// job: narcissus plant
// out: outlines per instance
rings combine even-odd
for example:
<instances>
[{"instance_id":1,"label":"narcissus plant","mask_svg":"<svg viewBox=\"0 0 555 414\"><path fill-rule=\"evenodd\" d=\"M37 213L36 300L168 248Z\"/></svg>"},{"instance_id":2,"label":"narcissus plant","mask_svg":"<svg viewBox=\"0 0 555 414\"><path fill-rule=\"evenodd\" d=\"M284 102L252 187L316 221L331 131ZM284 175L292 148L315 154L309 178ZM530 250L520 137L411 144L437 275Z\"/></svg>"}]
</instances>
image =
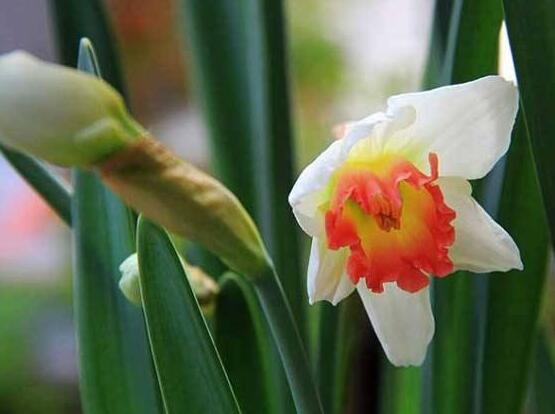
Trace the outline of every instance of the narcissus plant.
<instances>
[{"instance_id":1,"label":"narcissus plant","mask_svg":"<svg viewBox=\"0 0 555 414\"><path fill-rule=\"evenodd\" d=\"M429 295L430 277L445 277L458 269L480 273L523 268L519 251L509 234L490 217L471 195L470 180L485 176L509 148L511 133L518 107L518 94L515 85L497 76L488 76L469 83L444 87L424 92L393 96L388 101L387 110L347 125L342 138L334 142L301 173L289 196L289 201L299 224L312 239L307 279L310 303L325 299L335 304L356 290L360 296L378 337L390 361L399 366L422 364L434 331L434 324Z\"/></svg>"},{"instance_id":2,"label":"narcissus plant","mask_svg":"<svg viewBox=\"0 0 555 414\"><path fill-rule=\"evenodd\" d=\"M235 196L217 180L176 156L134 120L128 112L119 93L102 80L70 68L44 62L24 52L17 51L0 56L0 144L62 166L75 166L97 170L105 183L135 209L179 235L203 245L223 260L232 270L249 275L258 274L270 265L261 237L252 219Z\"/></svg>"}]
</instances>

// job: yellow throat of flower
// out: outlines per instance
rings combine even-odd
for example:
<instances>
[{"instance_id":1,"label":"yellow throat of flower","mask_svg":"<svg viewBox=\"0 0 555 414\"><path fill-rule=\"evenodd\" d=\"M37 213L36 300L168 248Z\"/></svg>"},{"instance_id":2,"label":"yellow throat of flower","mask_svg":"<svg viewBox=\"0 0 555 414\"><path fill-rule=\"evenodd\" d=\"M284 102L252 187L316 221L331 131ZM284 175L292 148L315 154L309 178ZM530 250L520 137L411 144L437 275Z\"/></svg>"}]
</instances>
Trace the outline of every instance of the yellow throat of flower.
<instances>
[{"instance_id":1,"label":"yellow throat of flower","mask_svg":"<svg viewBox=\"0 0 555 414\"><path fill-rule=\"evenodd\" d=\"M326 189L327 201L321 207L324 215L328 248L335 250L345 248L351 250L347 262L347 272L354 284L364 277L368 288L375 292L382 292L384 282L396 282L399 287L409 292L415 292L428 285L428 275L443 277L452 272L453 265L448 255L448 249L454 243L455 233L451 223L456 213L444 203L440 187L435 182L438 176L438 158L434 153L429 153L430 175L426 175L403 156L395 154L382 154L374 158L365 157L355 151L335 173Z\"/></svg>"}]
</instances>

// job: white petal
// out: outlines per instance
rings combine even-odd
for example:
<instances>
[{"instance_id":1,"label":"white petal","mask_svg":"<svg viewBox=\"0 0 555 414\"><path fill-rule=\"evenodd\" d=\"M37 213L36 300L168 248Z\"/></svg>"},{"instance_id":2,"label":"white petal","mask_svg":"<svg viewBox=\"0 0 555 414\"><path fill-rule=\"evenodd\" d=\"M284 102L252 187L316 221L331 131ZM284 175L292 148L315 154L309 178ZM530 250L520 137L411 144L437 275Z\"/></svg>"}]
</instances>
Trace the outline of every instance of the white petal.
<instances>
[{"instance_id":1,"label":"white petal","mask_svg":"<svg viewBox=\"0 0 555 414\"><path fill-rule=\"evenodd\" d=\"M335 141L301 172L289 195L288 199L294 214L302 229L311 236L321 236L321 218L318 213L318 207L321 203L324 195L319 193L325 188L333 173L345 160L350 150L358 141L371 135L374 126L386 119L384 113L376 113L360 121L349 124L347 133L343 139Z\"/></svg>"},{"instance_id":2,"label":"white petal","mask_svg":"<svg viewBox=\"0 0 555 414\"><path fill-rule=\"evenodd\" d=\"M126 298L132 303L139 306L142 306L142 301L141 297L139 280L140 276L137 253L133 253L120 264L119 269L121 273L121 277L118 284L120 289Z\"/></svg>"},{"instance_id":3,"label":"white petal","mask_svg":"<svg viewBox=\"0 0 555 414\"><path fill-rule=\"evenodd\" d=\"M389 142L394 146L409 145L424 157L416 162L420 165L427 165L426 160L429 152L435 152L439 158L439 172L441 176L460 176L469 179L480 178L487 174L509 147L511 133L518 107L518 92L514 84L498 76L489 76L467 83L439 88L430 91L392 96L388 101L388 113L398 111L405 107L413 107L415 111L415 120L412 125L396 133Z\"/></svg>"},{"instance_id":4,"label":"white petal","mask_svg":"<svg viewBox=\"0 0 555 414\"><path fill-rule=\"evenodd\" d=\"M509 234L487 214L471 195L471 185L465 180L460 178L444 177L437 180L444 196L445 203L455 211L457 215L453 223L455 230L455 241L449 250L449 255L454 264L455 268L480 273L485 273L493 271L507 271L513 269L522 270L523 266L518 248Z\"/></svg>"},{"instance_id":5,"label":"white petal","mask_svg":"<svg viewBox=\"0 0 555 414\"><path fill-rule=\"evenodd\" d=\"M325 237L324 215L318 211L318 207L325 202L325 193L322 191L315 191L317 192L310 193L301 198L297 204L293 205L293 212L300 226L304 232L312 237Z\"/></svg>"},{"instance_id":6,"label":"white petal","mask_svg":"<svg viewBox=\"0 0 555 414\"><path fill-rule=\"evenodd\" d=\"M427 348L434 334L434 321L429 296L429 287L414 293L409 293L397 287L395 283L384 283L384 293L373 293L366 286L363 279L357 284L357 289L377 336L381 343L387 356L391 363L397 366L421 365L426 355Z\"/></svg>"},{"instance_id":7,"label":"white petal","mask_svg":"<svg viewBox=\"0 0 555 414\"><path fill-rule=\"evenodd\" d=\"M319 228L318 207L321 201L320 192L326 185L336 168L341 164L342 160L341 151L342 141L335 141L310 164L301 172L290 193L288 199L290 205L297 220L303 231L312 236L319 236Z\"/></svg>"},{"instance_id":8,"label":"white petal","mask_svg":"<svg viewBox=\"0 0 555 414\"><path fill-rule=\"evenodd\" d=\"M343 144L341 153L343 160L347 157L351 148L359 141L372 135L376 126L390 120L390 117L380 111L358 121L354 122L348 124L346 133L343 139Z\"/></svg>"},{"instance_id":9,"label":"white petal","mask_svg":"<svg viewBox=\"0 0 555 414\"><path fill-rule=\"evenodd\" d=\"M335 305L351 293L355 287L345 272L345 265L348 254L348 249L342 249L335 251L327 248L324 241L313 237L308 269L307 284L310 305L321 300L326 300Z\"/></svg>"}]
</instances>

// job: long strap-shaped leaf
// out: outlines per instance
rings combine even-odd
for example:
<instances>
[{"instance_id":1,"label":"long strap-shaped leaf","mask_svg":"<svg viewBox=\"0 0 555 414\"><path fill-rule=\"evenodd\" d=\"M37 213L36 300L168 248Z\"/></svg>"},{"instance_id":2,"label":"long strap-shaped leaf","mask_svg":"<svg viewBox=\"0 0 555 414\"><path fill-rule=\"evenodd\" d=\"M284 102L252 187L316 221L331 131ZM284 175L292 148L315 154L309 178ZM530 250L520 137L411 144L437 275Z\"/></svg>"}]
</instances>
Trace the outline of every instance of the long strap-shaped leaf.
<instances>
[{"instance_id":1,"label":"long strap-shaped leaf","mask_svg":"<svg viewBox=\"0 0 555 414\"><path fill-rule=\"evenodd\" d=\"M300 268L300 256L299 231L288 203L287 196L293 184L293 166L294 152L288 77L288 59L285 29L284 5L282 0L250 0L248 3L253 19L260 19L259 40L254 42L250 62L261 62L259 73L254 73L249 77L257 81L252 86L255 110L251 115L255 121L260 121L255 130L254 142L261 142L260 137L264 137L265 151L256 152L267 156L263 159L258 159L257 173L267 172L267 181L262 183L260 190L268 188L268 198L260 203L260 208L268 214L267 220L271 225L271 229L267 230L268 247L274 260L277 271L298 325L301 336L304 336L305 326L306 290L304 286L304 274ZM257 27L254 23L250 31L254 32ZM246 22L252 21L247 13Z\"/></svg>"},{"instance_id":2,"label":"long strap-shaped leaf","mask_svg":"<svg viewBox=\"0 0 555 414\"><path fill-rule=\"evenodd\" d=\"M543 201L547 215L552 240L555 235L555 177L553 166L555 161L555 118L552 113L555 106L555 3L551 0L536 0L532 2L521 0L505 0L504 4L507 27L517 75L522 105L533 151L539 180L543 195Z\"/></svg>"},{"instance_id":3,"label":"long strap-shaped leaf","mask_svg":"<svg viewBox=\"0 0 555 414\"><path fill-rule=\"evenodd\" d=\"M274 269L268 268L265 272L255 275L250 275L250 280L259 299L262 311L273 336L276 345L278 349L294 400L297 413L302 414L321 414L323 411L321 403L299 332L295 323L293 315L282 287Z\"/></svg>"},{"instance_id":4,"label":"long strap-shaped leaf","mask_svg":"<svg viewBox=\"0 0 555 414\"><path fill-rule=\"evenodd\" d=\"M212 0L182 0L187 38L192 51L192 62L212 145L215 167L219 177L239 198L255 219L276 263L287 294L302 332L304 320L303 288L299 271L298 231L295 226L286 198L291 185L291 139L283 32L282 0L242 0L235 2ZM285 379L281 377L278 387L273 390L274 395L280 395L286 411L294 410ZM278 374L281 370L278 365L272 371ZM245 348L244 355L255 352Z\"/></svg>"},{"instance_id":5,"label":"long strap-shaped leaf","mask_svg":"<svg viewBox=\"0 0 555 414\"><path fill-rule=\"evenodd\" d=\"M297 229L287 202L287 195L292 185L292 140L287 75L287 65L284 34L284 20L281 0L243 0L236 2L212 0L183 0L187 39L190 44L199 92L208 124L216 169L220 178L240 199L255 219L272 256L302 334L304 330L304 290L301 279Z\"/></svg>"},{"instance_id":6,"label":"long strap-shaped leaf","mask_svg":"<svg viewBox=\"0 0 555 414\"><path fill-rule=\"evenodd\" d=\"M553 391L555 388L555 358L554 351L547 336L551 334L545 330L540 330L539 339L533 362L534 367L533 372L533 396L530 413L539 414L551 414L555 412L555 395Z\"/></svg>"},{"instance_id":7,"label":"long strap-shaped leaf","mask_svg":"<svg viewBox=\"0 0 555 414\"><path fill-rule=\"evenodd\" d=\"M432 349L433 354L432 371L432 392L431 405L434 413L466 414L471 411L474 403L474 395L477 364L477 349L479 330L475 324L474 315L477 306L475 302L477 285L486 281L476 280L476 276L465 272L460 272L443 280L437 280L434 284L434 315L436 319L436 331ZM496 0L456 0L453 4L448 43L442 77L444 82L451 83L465 82L497 71L498 36L502 18L501 4Z\"/></svg>"},{"instance_id":8,"label":"long strap-shaped leaf","mask_svg":"<svg viewBox=\"0 0 555 414\"><path fill-rule=\"evenodd\" d=\"M136 413L150 414L160 412L160 403L141 311L126 300L118 288L119 273L118 268L121 262L134 251L134 221L131 212L107 189L93 173L75 170L73 176L75 191L72 205L74 236L74 305L79 355L81 401L85 412L91 414L115 413L119 414ZM98 66L90 42L83 41L80 51L79 68L98 75Z\"/></svg>"},{"instance_id":9,"label":"long strap-shaped leaf","mask_svg":"<svg viewBox=\"0 0 555 414\"><path fill-rule=\"evenodd\" d=\"M507 160L504 185L499 214L500 223L510 232L519 247L525 268L523 272L513 271L506 274L492 274L489 283L487 322L483 367L482 412L490 414L517 414L522 412L524 400L526 396L532 350L535 340L538 316L545 280L548 245L548 237L544 212L523 117L519 116L512 144Z\"/></svg>"},{"instance_id":10,"label":"long strap-shaped leaf","mask_svg":"<svg viewBox=\"0 0 555 414\"><path fill-rule=\"evenodd\" d=\"M95 46L98 59L102 64L103 78L115 88L126 98L126 93L122 73L119 66L119 60L115 46L115 41L102 0L49 0L54 22L54 27L61 59L63 64L73 66L77 60L80 38L87 37Z\"/></svg>"},{"instance_id":11,"label":"long strap-shaped leaf","mask_svg":"<svg viewBox=\"0 0 555 414\"><path fill-rule=\"evenodd\" d=\"M139 262L141 292L149 339L164 403L167 414L180 414L184 413L199 414L209 413L220 414L240 413L234 394L195 296L190 286L178 256L167 233L150 221L140 218L137 235L137 247Z\"/></svg>"},{"instance_id":12,"label":"long strap-shaped leaf","mask_svg":"<svg viewBox=\"0 0 555 414\"><path fill-rule=\"evenodd\" d=\"M280 393L275 392L283 375L276 375L274 369L282 369L278 354L268 328L260 311L260 306L252 285L241 276L233 273L227 273L219 280L220 288L215 316L215 340L236 394L244 413L255 414L259 413L276 414L286 412L283 400Z\"/></svg>"},{"instance_id":13,"label":"long strap-shaped leaf","mask_svg":"<svg viewBox=\"0 0 555 414\"><path fill-rule=\"evenodd\" d=\"M552 114L555 102L555 28L553 24L555 17L555 2L548 0L538 0L531 3L520 0L504 1L505 17L518 81L521 100L521 109L534 156L534 161L543 197L541 197L547 217L547 222L552 241L555 234L555 178L553 166L555 159L555 119ZM535 273L532 281L526 281L525 294L529 295L528 306L524 316L533 323L537 304L532 303L535 288L538 302L542 274ZM497 401L494 407L501 409L508 407L516 409L521 402L521 393L509 397L506 407ZM528 357L530 343L519 337L521 359ZM541 375L536 378L536 389L542 390L542 382L550 376ZM503 378L491 378L494 387L501 384ZM529 230L532 244L536 235L533 230ZM532 264L533 269L540 270L537 264ZM537 412L542 412L540 403ZM520 364L526 364L527 360L522 360ZM524 261L525 270L529 264ZM543 342L539 350L543 350ZM537 370L543 374L545 370ZM495 403L484 401L490 404Z\"/></svg>"},{"instance_id":14,"label":"long strap-shaped leaf","mask_svg":"<svg viewBox=\"0 0 555 414\"><path fill-rule=\"evenodd\" d=\"M430 412L431 399L422 394L431 394L431 381L424 381L424 377L431 372L432 366L428 358L422 367L400 368L392 366L387 360L382 366L382 384L383 390L381 394L380 413L385 414L404 414L409 408L411 413ZM429 51L422 87L426 89L441 86L447 81L445 77L450 76L453 59L450 55L454 55L454 45L448 42L454 43L456 39L452 32L456 32L452 26L459 25L460 15L462 4L460 0L437 0L435 4Z\"/></svg>"}]
</instances>

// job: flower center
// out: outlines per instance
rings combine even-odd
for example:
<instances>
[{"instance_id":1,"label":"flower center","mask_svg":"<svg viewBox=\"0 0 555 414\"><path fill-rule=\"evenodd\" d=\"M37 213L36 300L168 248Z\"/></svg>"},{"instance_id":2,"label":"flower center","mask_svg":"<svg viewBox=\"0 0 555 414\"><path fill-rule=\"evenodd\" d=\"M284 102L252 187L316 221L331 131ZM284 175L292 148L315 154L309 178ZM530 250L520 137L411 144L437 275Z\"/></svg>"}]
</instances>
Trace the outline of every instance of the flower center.
<instances>
[{"instance_id":1,"label":"flower center","mask_svg":"<svg viewBox=\"0 0 555 414\"><path fill-rule=\"evenodd\" d=\"M383 292L383 283L394 282L402 289L409 292L415 292L429 285L428 275L444 277L453 271L453 265L448 255L448 249L454 243L455 233L451 223L455 217L455 212L445 204L440 188L434 183L438 176L438 159L436 154L430 152L429 159L431 173L428 177L405 158L391 155L383 155L374 160L348 161L336 172L330 184L330 198L325 210L325 224L328 247L332 249L349 248L350 252L347 262L347 272L354 284L364 278L369 289L375 292Z\"/></svg>"}]
</instances>

